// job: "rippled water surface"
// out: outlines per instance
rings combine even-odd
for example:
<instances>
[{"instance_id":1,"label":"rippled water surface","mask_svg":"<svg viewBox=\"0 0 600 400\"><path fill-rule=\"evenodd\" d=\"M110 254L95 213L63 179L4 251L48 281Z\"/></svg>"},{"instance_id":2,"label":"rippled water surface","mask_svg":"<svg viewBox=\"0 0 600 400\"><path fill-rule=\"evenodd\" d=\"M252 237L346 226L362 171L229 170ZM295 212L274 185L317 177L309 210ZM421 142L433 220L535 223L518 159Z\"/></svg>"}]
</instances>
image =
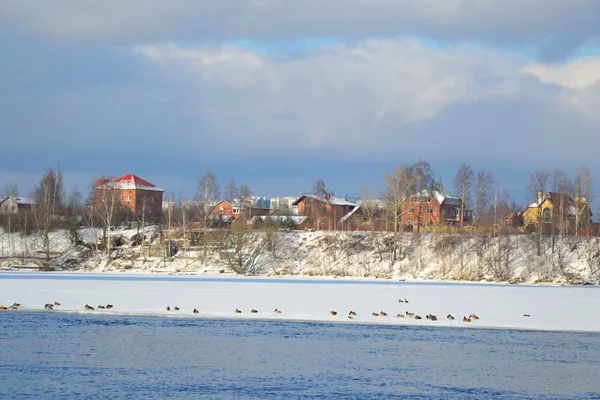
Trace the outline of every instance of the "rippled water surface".
<instances>
[{"instance_id":1,"label":"rippled water surface","mask_svg":"<svg viewBox=\"0 0 600 400\"><path fill-rule=\"evenodd\" d=\"M3 312L0 316L0 398L73 398L354 398L600 398L600 334L582 333L440 328L258 321L180 319L149 317L96 316L92 315Z\"/></svg>"}]
</instances>

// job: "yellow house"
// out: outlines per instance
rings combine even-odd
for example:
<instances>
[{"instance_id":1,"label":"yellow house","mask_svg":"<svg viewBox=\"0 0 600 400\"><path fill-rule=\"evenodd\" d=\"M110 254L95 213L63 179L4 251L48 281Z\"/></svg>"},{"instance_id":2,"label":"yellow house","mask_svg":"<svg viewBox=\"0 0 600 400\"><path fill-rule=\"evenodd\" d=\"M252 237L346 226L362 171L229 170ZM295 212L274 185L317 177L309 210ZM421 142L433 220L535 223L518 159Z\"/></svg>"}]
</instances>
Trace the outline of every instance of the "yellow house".
<instances>
[{"instance_id":1,"label":"yellow house","mask_svg":"<svg viewBox=\"0 0 600 400\"><path fill-rule=\"evenodd\" d=\"M581 223L591 218L591 212L588 205L584 199L577 201L567 194L552 192L548 192L543 197L541 192L538 192L538 199L534 202L528 205L522 214L523 219L525 226L537 226L540 217L543 222L552 222L554 214L557 214L562 208L563 212L562 217L566 220L572 222L574 226L581 226Z\"/></svg>"}]
</instances>

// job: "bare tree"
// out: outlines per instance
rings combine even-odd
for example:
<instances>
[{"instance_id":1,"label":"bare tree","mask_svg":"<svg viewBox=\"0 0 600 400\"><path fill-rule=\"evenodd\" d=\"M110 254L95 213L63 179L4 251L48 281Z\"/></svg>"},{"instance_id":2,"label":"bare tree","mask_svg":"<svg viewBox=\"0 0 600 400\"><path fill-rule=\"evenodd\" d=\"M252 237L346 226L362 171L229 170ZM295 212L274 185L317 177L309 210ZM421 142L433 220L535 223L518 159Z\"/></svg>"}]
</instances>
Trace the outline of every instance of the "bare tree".
<instances>
[{"instance_id":1,"label":"bare tree","mask_svg":"<svg viewBox=\"0 0 600 400\"><path fill-rule=\"evenodd\" d=\"M18 196L18 185L15 183L7 183L5 186L4 193L4 197L12 196L14 197Z\"/></svg>"},{"instance_id":2,"label":"bare tree","mask_svg":"<svg viewBox=\"0 0 600 400\"><path fill-rule=\"evenodd\" d=\"M480 170L477 174L475 182L474 198L473 223L475 224L476 220L483 214L488 207L490 203L492 197L492 193L493 184L494 180L492 175L489 171L485 170Z\"/></svg>"},{"instance_id":3,"label":"bare tree","mask_svg":"<svg viewBox=\"0 0 600 400\"><path fill-rule=\"evenodd\" d=\"M467 203L470 203L470 197L474 182L475 176L473 169L469 166L465 164L462 164L456 174L453 184L456 191L459 195L461 199L461 217L460 226L461 230L463 227L465 211L465 207Z\"/></svg>"},{"instance_id":4,"label":"bare tree","mask_svg":"<svg viewBox=\"0 0 600 400\"><path fill-rule=\"evenodd\" d=\"M265 245L255 233L250 230L246 224L241 224L225 233L225 238L223 241L223 247L219 253L219 258L226 268L240 275L252 275L260 272L261 260L264 254Z\"/></svg>"},{"instance_id":5,"label":"bare tree","mask_svg":"<svg viewBox=\"0 0 600 400\"><path fill-rule=\"evenodd\" d=\"M543 222L544 222L543 217L544 217L542 207L543 199L548 187L550 175L547 171L538 171L530 175L530 182L528 188L530 193L536 198L537 203L537 216L538 230L537 251L537 255L541 256L542 252Z\"/></svg>"},{"instance_id":6,"label":"bare tree","mask_svg":"<svg viewBox=\"0 0 600 400\"><path fill-rule=\"evenodd\" d=\"M198 189L197 198L200 209L201 217L204 221L205 228L207 224L208 209L210 205L218 200L220 192L220 187L217 181L216 175L210 170L198 180Z\"/></svg>"},{"instance_id":7,"label":"bare tree","mask_svg":"<svg viewBox=\"0 0 600 400\"><path fill-rule=\"evenodd\" d=\"M314 182L312 189L312 192L314 195L321 196L321 197L328 193L324 180L319 179Z\"/></svg>"},{"instance_id":8,"label":"bare tree","mask_svg":"<svg viewBox=\"0 0 600 400\"><path fill-rule=\"evenodd\" d=\"M391 248L392 258L392 263L396 262L398 254L400 234L403 230L404 205L406 200L410 195L412 189L411 178L406 167L398 165L391 174L386 172L384 175L385 191L382 196L385 204L387 230L389 230L389 223L393 224L391 230L394 232Z\"/></svg>"},{"instance_id":9,"label":"bare tree","mask_svg":"<svg viewBox=\"0 0 600 400\"><path fill-rule=\"evenodd\" d=\"M33 191L33 196L36 203L33 212L34 219L37 230L41 233L44 258L42 266L45 270L50 268L51 245L50 238L51 232L55 229L58 221L57 216L63 206L64 192L62 178L62 174L58 166L55 172L52 168L49 168Z\"/></svg>"},{"instance_id":10,"label":"bare tree","mask_svg":"<svg viewBox=\"0 0 600 400\"><path fill-rule=\"evenodd\" d=\"M593 200L592 197L592 180L590 172L585 165L581 165L578 172L578 175L575 181L575 199L576 205L575 209L576 213L576 234L577 236L580 225L583 225L589 236L591 235L591 219L590 206Z\"/></svg>"},{"instance_id":11,"label":"bare tree","mask_svg":"<svg viewBox=\"0 0 600 400\"><path fill-rule=\"evenodd\" d=\"M101 221L103 243L108 251L109 259L111 246L110 237L110 231L114 224L117 215L121 207L118 191L108 185L109 178L103 178L92 183L92 185L88 202L93 209L95 214Z\"/></svg>"},{"instance_id":12,"label":"bare tree","mask_svg":"<svg viewBox=\"0 0 600 400\"><path fill-rule=\"evenodd\" d=\"M245 212L245 216L249 221L252 217L252 191L250 187L246 185L241 185L239 191L239 198L240 206Z\"/></svg>"},{"instance_id":13,"label":"bare tree","mask_svg":"<svg viewBox=\"0 0 600 400\"><path fill-rule=\"evenodd\" d=\"M229 202L231 202L235 200L235 199L239 197L239 190L237 185L235 181L236 180L232 178L227 184L224 189L224 199Z\"/></svg>"},{"instance_id":14,"label":"bare tree","mask_svg":"<svg viewBox=\"0 0 600 400\"><path fill-rule=\"evenodd\" d=\"M405 169L411 190L416 198L419 205L416 211L417 223L417 234L419 234L423 223L422 221L423 217L424 203L429 196L431 195L435 185L435 176L428 162L420 160L413 164L405 167Z\"/></svg>"}]
</instances>

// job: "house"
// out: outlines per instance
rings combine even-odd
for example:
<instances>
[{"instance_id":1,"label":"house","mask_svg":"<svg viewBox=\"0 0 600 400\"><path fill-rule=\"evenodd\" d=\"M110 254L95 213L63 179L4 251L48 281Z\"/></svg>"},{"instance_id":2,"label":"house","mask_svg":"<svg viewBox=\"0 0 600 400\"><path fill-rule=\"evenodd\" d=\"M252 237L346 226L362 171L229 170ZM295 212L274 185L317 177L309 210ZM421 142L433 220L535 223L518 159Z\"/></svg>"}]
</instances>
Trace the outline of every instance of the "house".
<instances>
[{"instance_id":1,"label":"house","mask_svg":"<svg viewBox=\"0 0 600 400\"><path fill-rule=\"evenodd\" d=\"M322 196L306 194L296 200L292 205L297 207L297 215L307 217L307 219L304 223L307 228L318 230L347 230L343 223L347 221L349 217L346 217L351 213L355 213L360 207L358 204L326 194Z\"/></svg>"},{"instance_id":2,"label":"house","mask_svg":"<svg viewBox=\"0 0 600 400\"><path fill-rule=\"evenodd\" d=\"M30 210L35 203L35 202L32 198L24 197L9 196L4 199L0 201L0 214L18 214L24 211Z\"/></svg>"},{"instance_id":3,"label":"house","mask_svg":"<svg viewBox=\"0 0 600 400\"><path fill-rule=\"evenodd\" d=\"M248 206L237 201L227 202L229 201L221 201L214 206L209 213L210 216L233 217L231 218L237 219L243 216L249 219L255 216L260 216L269 215L270 209L266 208L256 207L252 206L248 207Z\"/></svg>"},{"instance_id":4,"label":"house","mask_svg":"<svg viewBox=\"0 0 600 400\"><path fill-rule=\"evenodd\" d=\"M528 229L535 229L540 221L545 224L552 225L560 224L563 220L567 225L562 227L569 229L579 229L589 227L591 221L592 213L586 199L582 198L574 199L568 194L556 192L547 192L544 196L541 192L537 192L537 201L530 203L522 213L522 218L525 225Z\"/></svg>"},{"instance_id":5,"label":"house","mask_svg":"<svg viewBox=\"0 0 600 400\"><path fill-rule=\"evenodd\" d=\"M472 210L465 209L462 213L462 199L456 196L442 188L440 187L433 190L424 190L405 199L402 210L403 214L402 219L404 226L411 230L416 230L420 227L428 227L437 226L441 224L458 225L461 221L466 222L471 222L473 217Z\"/></svg>"},{"instance_id":6,"label":"house","mask_svg":"<svg viewBox=\"0 0 600 400\"><path fill-rule=\"evenodd\" d=\"M115 203L126 211L129 216L135 217L139 216L143 213L155 218L162 214L162 199L164 190L145 180L133 174L129 174L110 180L103 178L97 180L95 190L96 197L95 202L96 209L101 209L108 198L111 204Z\"/></svg>"}]
</instances>

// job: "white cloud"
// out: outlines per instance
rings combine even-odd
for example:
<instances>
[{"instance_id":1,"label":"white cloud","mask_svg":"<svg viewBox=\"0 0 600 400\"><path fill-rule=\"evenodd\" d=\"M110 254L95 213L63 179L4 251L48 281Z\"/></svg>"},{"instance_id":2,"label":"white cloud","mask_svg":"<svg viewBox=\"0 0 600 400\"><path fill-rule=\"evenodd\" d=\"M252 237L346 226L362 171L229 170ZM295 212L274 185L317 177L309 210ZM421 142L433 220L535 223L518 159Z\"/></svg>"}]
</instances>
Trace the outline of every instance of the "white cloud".
<instances>
[{"instance_id":1,"label":"white cloud","mask_svg":"<svg viewBox=\"0 0 600 400\"><path fill-rule=\"evenodd\" d=\"M560 66L556 66L539 63L531 63L523 69L524 71L539 78L543 82L551 83L563 86L572 89L585 89L596 84L600 81L600 56L582 57L566 64Z\"/></svg>"},{"instance_id":2,"label":"white cloud","mask_svg":"<svg viewBox=\"0 0 600 400\"><path fill-rule=\"evenodd\" d=\"M559 96L566 106L574 108L586 116L600 122L600 115L597 110L600 106L600 56L582 57L566 64L558 66L539 63L531 63L524 68L524 72L533 75L542 82L559 86L564 89Z\"/></svg>"},{"instance_id":3,"label":"white cloud","mask_svg":"<svg viewBox=\"0 0 600 400\"><path fill-rule=\"evenodd\" d=\"M388 134L378 127L385 118L399 125L414 123L434 118L443 110L453 105L472 102L487 98L502 98L515 94L514 83L522 66L518 60L492 51L484 51L466 47L446 49L432 49L416 39L400 40L366 40L354 46L338 46L299 58L282 60L232 47L208 48L184 48L171 44L138 47L135 52L156 62L166 79L197 86L199 112L209 119L212 127L224 135L233 135L250 146L280 145L282 141L289 145L297 140L297 135L306 132L310 140L295 144L302 147L319 146L336 143L345 147L354 147L363 140L365 134L379 136ZM246 138L232 127L237 124L254 128L255 134Z\"/></svg>"}]
</instances>

